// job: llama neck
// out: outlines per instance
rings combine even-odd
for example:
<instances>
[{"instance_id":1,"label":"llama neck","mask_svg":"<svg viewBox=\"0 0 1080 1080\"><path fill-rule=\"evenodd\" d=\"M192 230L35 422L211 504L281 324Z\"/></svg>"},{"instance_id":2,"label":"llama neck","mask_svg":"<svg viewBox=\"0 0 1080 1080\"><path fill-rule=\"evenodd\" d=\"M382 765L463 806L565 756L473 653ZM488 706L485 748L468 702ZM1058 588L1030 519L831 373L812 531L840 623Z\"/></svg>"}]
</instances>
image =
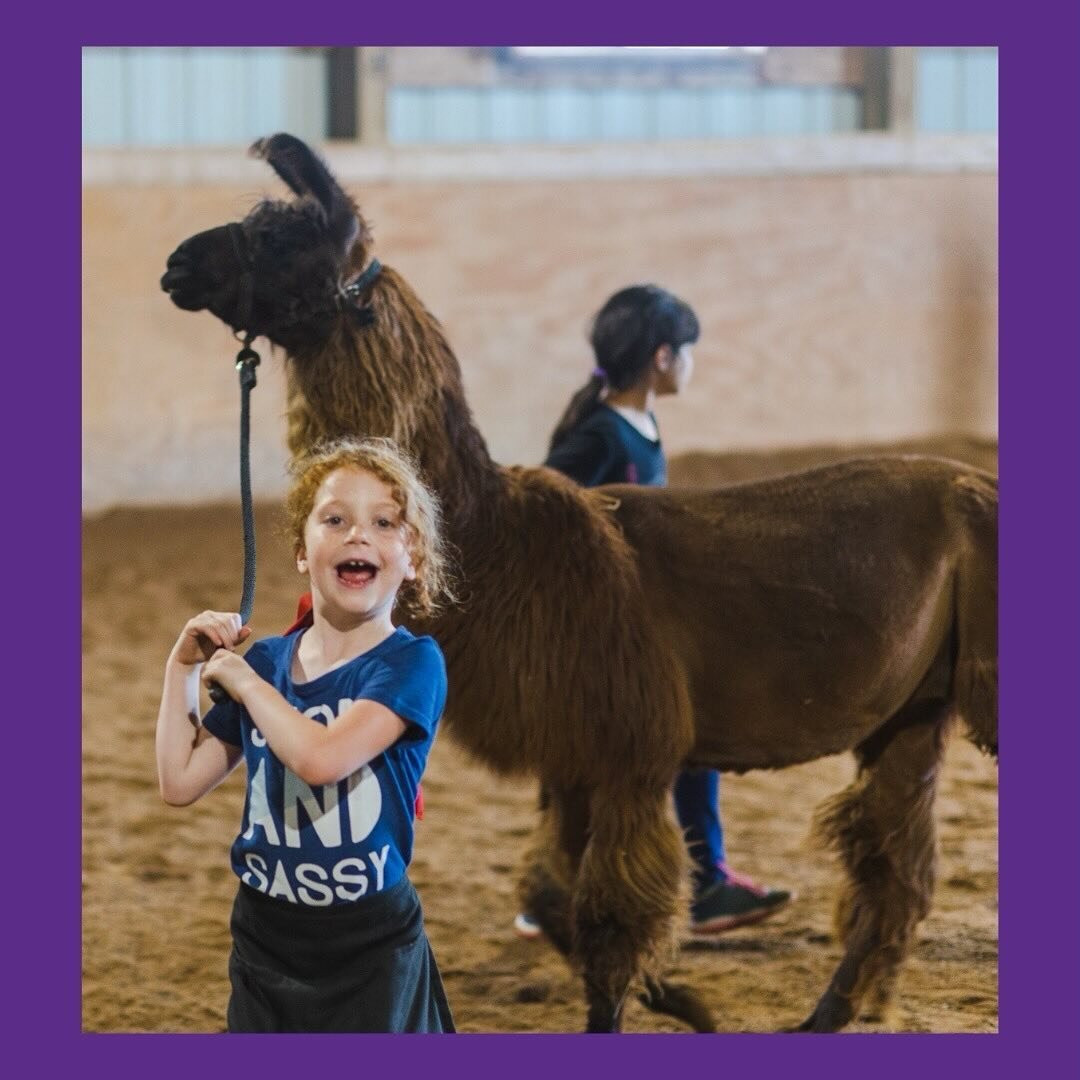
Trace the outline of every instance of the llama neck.
<instances>
[{"instance_id":1,"label":"llama neck","mask_svg":"<svg viewBox=\"0 0 1080 1080\"><path fill-rule=\"evenodd\" d=\"M502 471L491 458L485 442L474 422L459 384L455 391L445 387L435 409L420 422L414 435L406 444L420 466L427 481L438 495L451 541L461 547L463 536L487 507L497 500L504 486Z\"/></svg>"},{"instance_id":2,"label":"llama neck","mask_svg":"<svg viewBox=\"0 0 1080 1080\"><path fill-rule=\"evenodd\" d=\"M331 338L317 349L292 348L287 366L288 386L289 449L294 456L322 439L351 435L391 437L415 458L426 480L439 496L449 537L457 545L481 508L496 500L504 484L502 472L492 460L465 399L459 365L438 323L396 273L385 267L371 300L376 319L373 326L356 328L348 318L342 318Z\"/></svg>"}]
</instances>

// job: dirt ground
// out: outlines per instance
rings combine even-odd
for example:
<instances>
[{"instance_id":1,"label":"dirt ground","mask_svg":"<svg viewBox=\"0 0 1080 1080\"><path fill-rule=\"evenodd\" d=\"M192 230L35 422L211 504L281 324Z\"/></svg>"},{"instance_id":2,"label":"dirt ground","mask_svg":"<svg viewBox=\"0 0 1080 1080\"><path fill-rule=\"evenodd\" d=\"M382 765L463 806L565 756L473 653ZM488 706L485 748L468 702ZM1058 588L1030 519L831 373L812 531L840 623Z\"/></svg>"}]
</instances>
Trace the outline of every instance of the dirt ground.
<instances>
[{"instance_id":1,"label":"dirt ground","mask_svg":"<svg viewBox=\"0 0 1080 1080\"><path fill-rule=\"evenodd\" d=\"M84 521L83 814L83 1029L98 1032L213 1032L223 1030L227 995L228 915L236 887L227 854L243 809L243 769L203 801L184 810L165 806L157 793L154 760L154 729L163 662L186 618L205 607L232 608L238 603L242 569L239 510L230 507L117 511ZM498 779L462 754L448 729L436 741L424 781L427 815L419 824L411 876L423 900L428 930L459 1030L467 1032L572 1032L581 1030L585 1014L580 983L545 941L519 941L511 927L517 862L534 819L535 785ZM845 755L781 771L723 778L722 806L731 863L765 882L796 889L796 900L772 920L704 943L686 940L670 976L698 988L713 1006L721 1031L774 1031L802 1020L828 981L839 954L831 933L831 896L837 877L831 856L809 843L809 823L816 804L845 785L854 767ZM906 968L895 1017L888 1027L857 1024L851 1029L992 1033L998 1025L997 767L959 737L950 744L937 805L940 857L937 897ZM258 514L259 569L253 624L257 636L280 632L290 621L301 584L275 531L276 507L262 506ZM631 1002L624 1029L636 1033L683 1030Z\"/></svg>"}]
</instances>

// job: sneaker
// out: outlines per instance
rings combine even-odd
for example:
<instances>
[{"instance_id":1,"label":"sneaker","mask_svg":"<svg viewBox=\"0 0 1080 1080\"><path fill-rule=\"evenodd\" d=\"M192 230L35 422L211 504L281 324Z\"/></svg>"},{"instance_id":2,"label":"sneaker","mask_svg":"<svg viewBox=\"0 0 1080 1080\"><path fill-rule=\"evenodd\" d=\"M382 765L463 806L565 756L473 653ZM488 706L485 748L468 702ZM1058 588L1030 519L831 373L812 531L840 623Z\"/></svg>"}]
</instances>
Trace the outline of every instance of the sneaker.
<instances>
[{"instance_id":1,"label":"sneaker","mask_svg":"<svg viewBox=\"0 0 1080 1080\"><path fill-rule=\"evenodd\" d=\"M784 907L791 900L790 891L763 888L744 876L722 866L726 879L717 881L706 887L691 904L691 933L703 935L723 933L736 927L759 922Z\"/></svg>"},{"instance_id":2,"label":"sneaker","mask_svg":"<svg viewBox=\"0 0 1080 1080\"><path fill-rule=\"evenodd\" d=\"M532 940L541 936L543 931L540 925L524 912L519 912L512 923L516 934L520 937L527 940Z\"/></svg>"}]
</instances>

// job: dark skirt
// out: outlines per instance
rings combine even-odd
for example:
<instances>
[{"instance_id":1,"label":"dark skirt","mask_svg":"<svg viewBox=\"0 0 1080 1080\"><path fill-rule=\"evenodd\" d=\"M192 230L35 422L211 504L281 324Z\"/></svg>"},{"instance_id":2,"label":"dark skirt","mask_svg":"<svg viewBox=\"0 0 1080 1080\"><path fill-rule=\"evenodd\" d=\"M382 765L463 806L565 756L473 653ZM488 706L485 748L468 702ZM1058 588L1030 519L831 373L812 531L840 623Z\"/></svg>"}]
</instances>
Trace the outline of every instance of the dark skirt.
<instances>
[{"instance_id":1,"label":"dark skirt","mask_svg":"<svg viewBox=\"0 0 1080 1080\"><path fill-rule=\"evenodd\" d=\"M241 883L232 911L231 924L233 946L228 963L232 992L227 1011L228 1032L371 1032L434 1033L455 1031L438 969L424 929L419 898L407 877L389 889L351 904L312 908L267 896Z\"/></svg>"}]
</instances>

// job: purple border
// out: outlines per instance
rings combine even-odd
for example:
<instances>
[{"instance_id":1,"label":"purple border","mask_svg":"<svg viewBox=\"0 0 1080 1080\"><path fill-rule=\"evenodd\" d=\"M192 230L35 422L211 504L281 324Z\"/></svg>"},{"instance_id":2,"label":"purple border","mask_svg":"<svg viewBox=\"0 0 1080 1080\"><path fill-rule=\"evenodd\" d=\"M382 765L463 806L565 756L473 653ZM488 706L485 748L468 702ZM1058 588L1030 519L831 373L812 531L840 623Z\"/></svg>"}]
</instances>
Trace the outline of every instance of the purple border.
<instances>
[{"instance_id":1,"label":"purple border","mask_svg":"<svg viewBox=\"0 0 1080 1080\"><path fill-rule=\"evenodd\" d=\"M327 3L306 8L302 27L293 4L222 5L190 0L178 10L125 2L74 11L35 27L12 37L7 100L28 103L10 122L9 175L16 161L34 172L9 198L16 208L30 195L40 213L12 214L9 265L35 291L19 303L33 309L11 329L21 338L8 352L8 380L17 370L15 440L41 478L7 478L18 489L8 505L45 503L32 528L36 572L21 572L17 582L21 653L14 666L56 687L52 716L8 714L18 732L45 723L63 725L52 759L42 762L40 732L8 771L16 785L8 808L29 818L13 830L7 891L21 918L9 917L9 989L16 989L26 1015L8 1028L27 1054L90 1074L186 1076L203 1066L273 1071L337 1064L366 1070L379 1065L547 1077L558 1067L655 1074L675 1064L712 1070L748 1066L760 1076L863 1069L879 1078L955 1074L1010 1078L1041 1059L1065 1076L1077 1065L1078 919L1077 679L1080 542L1077 508L1078 429L1078 203L1077 12L1073 0L1036 0L997 14L979 0L914 0L884 13L854 0L821 4L776 0L753 17L719 8L712 22L672 1L660 27L654 9L631 13L621 0L544 4L534 19L490 2L381 16L372 5ZM47 358L79 355L79 46L86 44L351 44L361 37L380 43L416 44L769 42L773 43L998 44L1001 82L1001 359L1002 617L1001 1018L999 1035L686 1038L676 1035L592 1040L574 1036L470 1036L438 1040L288 1036L253 1041L242 1037L84 1035L80 1033L79 844L79 630L66 610L54 619L39 582L45 569L49 593L79 595L79 384L53 378ZM50 402L48 429L42 430L42 412L28 403ZM26 567L22 545L8 565Z\"/></svg>"}]
</instances>

